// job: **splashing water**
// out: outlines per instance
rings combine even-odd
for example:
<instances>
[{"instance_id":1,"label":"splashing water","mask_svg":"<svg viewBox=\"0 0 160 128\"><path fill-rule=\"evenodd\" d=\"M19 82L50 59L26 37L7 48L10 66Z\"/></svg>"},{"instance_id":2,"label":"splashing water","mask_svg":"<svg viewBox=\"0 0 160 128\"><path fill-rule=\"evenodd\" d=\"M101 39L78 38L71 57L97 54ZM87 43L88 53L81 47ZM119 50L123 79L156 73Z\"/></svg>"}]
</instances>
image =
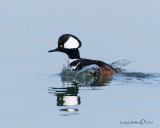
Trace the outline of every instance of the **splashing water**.
<instances>
[{"instance_id":1,"label":"splashing water","mask_svg":"<svg viewBox=\"0 0 160 128\"><path fill-rule=\"evenodd\" d=\"M125 68L127 66L136 61L130 61L126 59L122 59L124 60L118 60L111 63L111 67L112 65L116 70L117 68L118 74L113 75L112 77L108 77L102 78L99 76L95 76L91 75L92 71L95 71L98 67L95 65L88 66L84 68L78 72L74 72L69 66L64 66L62 71L60 74L61 79L63 83L67 83L68 85L73 83L79 86L104 86L109 85L112 80L116 80L117 82L124 81L133 82L150 83L156 83L154 82L160 83L160 74L158 73L151 73L133 72L127 72Z\"/></svg>"},{"instance_id":2,"label":"splashing water","mask_svg":"<svg viewBox=\"0 0 160 128\"><path fill-rule=\"evenodd\" d=\"M115 68L120 68L121 69L129 65L131 63L136 61L130 61L126 59L124 59L122 60L115 61L110 65L113 66Z\"/></svg>"},{"instance_id":3,"label":"splashing water","mask_svg":"<svg viewBox=\"0 0 160 128\"><path fill-rule=\"evenodd\" d=\"M124 60L120 60L112 62L111 65L113 67L119 72L117 73L122 73L123 72L127 70L125 69L124 68L134 62L136 61L130 61L126 59L122 59Z\"/></svg>"}]
</instances>

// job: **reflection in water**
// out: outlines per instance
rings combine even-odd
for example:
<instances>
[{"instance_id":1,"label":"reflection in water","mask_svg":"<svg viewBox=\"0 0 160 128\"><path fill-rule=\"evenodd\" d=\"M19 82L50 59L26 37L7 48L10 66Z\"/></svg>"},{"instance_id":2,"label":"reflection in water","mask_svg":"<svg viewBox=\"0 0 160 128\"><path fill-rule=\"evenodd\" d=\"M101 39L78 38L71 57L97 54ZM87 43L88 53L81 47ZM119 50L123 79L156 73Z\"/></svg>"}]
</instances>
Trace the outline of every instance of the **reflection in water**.
<instances>
[{"instance_id":1,"label":"reflection in water","mask_svg":"<svg viewBox=\"0 0 160 128\"><path fill-rule=\"evenodd\" d=\"M63 83L62 87L58 88L54 87L50 87L49 89L49 93L54 94L57 98L57 106L59 106L61 111L66 114L62 114L61 116L66 116L78 114L79 111L78 106L79 105L81 104L81 99L79 95L79 87L92 87L90 88L97 86L95 87L105 86L109 85L109 84L112 79L113 78L109 78L105 77L105 78L95 76L91 76L86 73L87 72L82 72L78 74L78 75L73 72L70 70L64 69L59 76L61 77L62 85Z\"/></svg>"}]
</instances>

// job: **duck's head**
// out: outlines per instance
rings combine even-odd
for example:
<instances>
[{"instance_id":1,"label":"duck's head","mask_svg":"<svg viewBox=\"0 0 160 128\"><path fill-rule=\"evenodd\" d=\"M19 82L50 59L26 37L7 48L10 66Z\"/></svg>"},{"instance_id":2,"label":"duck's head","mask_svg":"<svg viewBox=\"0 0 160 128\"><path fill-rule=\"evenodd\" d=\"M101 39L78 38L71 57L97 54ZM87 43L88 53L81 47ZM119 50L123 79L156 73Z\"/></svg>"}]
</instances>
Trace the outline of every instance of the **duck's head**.
<instances>
[{"instance_id":1,"label":"duck's head","mask_svg":"<svg viewBox=\"0 0 160 128\"><path fill-rule=\"evenodd\" d=\"M71 59L78 59L80 58L80 54L79 53L78 48L80 48L82 44L81 45L81 41L75 36L70 34L63 34L65 35L61 35L59 38L58 43L58 47L56 49L48 51L49 52L61 52L66 53L69 57Z\"/></svg>"}]
</instances>

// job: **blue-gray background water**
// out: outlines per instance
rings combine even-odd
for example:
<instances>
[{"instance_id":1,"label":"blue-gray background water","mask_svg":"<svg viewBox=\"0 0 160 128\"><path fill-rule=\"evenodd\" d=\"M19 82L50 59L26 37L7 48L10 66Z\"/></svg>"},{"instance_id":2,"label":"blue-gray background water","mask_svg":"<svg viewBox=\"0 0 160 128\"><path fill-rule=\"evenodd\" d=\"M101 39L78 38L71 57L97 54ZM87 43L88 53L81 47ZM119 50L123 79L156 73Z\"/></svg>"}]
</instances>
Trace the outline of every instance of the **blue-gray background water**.
<instances>
[{"instance_id":1,"label":"blue-gray background water","mask_svg":"<svg viewBox=\"0 0 160 128\"><path fill-rule=\"evenodd\" d=\"M17 0L7 0L1 1L0 8L0 128L23 128L74 127L80 128L83 127L101 128L112 127L141 127L156 128L160 127L160 67L160 61L159 57L160 53L160 2L157 0L148 1L140 0L129 1L125 0L105 0L101 1L95 0L67 1L63 0L59 1L51 0L29 0L25 1ZM107 82L103 82L103 86L99 86L96 82L93 87L88 84L74 88L68 89L70 74L61 73L63 65L67 66L67 55L60 53L49 54L47 51L57 47L57 41L59 36L65 33L70 33L76 35L82 42L82 47L80 51L82 57L102 60L110 64L115 62L115 66L121 67L122 72L114 76ZM71 98L77 98L77 103L64 106L58 103L64 95L75 95ZM153 123L143 125L139 124L120 124L129 121L139 121L143 119L149 121L153 121Z\"/></svg>"}]
</instances>

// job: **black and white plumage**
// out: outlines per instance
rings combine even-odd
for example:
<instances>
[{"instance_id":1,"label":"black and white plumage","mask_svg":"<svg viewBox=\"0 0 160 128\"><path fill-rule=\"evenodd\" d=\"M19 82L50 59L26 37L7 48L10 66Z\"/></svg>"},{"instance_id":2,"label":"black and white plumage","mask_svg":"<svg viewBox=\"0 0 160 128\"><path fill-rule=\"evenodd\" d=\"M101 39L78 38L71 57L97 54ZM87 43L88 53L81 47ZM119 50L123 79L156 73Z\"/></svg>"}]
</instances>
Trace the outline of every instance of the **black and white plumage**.
<instances>
[{"instance_id":1,"label":"black and white plumage","mask_svg":"<svg viewBox=\"0 0 160 128\"><path fill-rule=\"evenodd\" d=\"M94 69L93 67L93 74L96 75L106 76L110 76L118 72L117 71L117 70L113 68L113 67L106 63L98 60L93 60L81 58L80 55L78 48L80 48L82 45L81 41L75 36L70 34L65 34L61 36L60 37L58 41L58 48L57 48L53 50L48 51L51 52L57 52L55 51L66 53L68 55L70 63L69 65L73 70L78 71L79 71L88 66L95 65L96 65Z\"/></svg>"}]
</instances>

